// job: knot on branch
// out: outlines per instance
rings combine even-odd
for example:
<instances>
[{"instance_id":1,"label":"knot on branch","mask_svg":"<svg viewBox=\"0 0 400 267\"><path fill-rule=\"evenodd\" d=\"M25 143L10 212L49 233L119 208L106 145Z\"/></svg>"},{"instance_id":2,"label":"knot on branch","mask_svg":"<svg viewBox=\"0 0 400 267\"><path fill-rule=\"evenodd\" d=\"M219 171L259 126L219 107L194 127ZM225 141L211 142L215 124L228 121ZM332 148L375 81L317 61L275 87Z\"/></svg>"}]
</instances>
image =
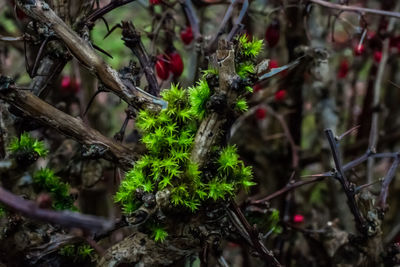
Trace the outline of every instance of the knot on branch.
<instances>
[{"instance_id":1,"label":"knot on branch","mask_svg":"<svg viewBox=\"0 0 400 267\"><path fill-rule=\"evenodd\" d=\"M223 114L225 112L227 105L227 95L224 93L214 93L216 94L212 95L206 105L206 109L210 111L211 112L215 112L219 114Z\"/></svg>"},{"instance_id":2,"label":"knot on branch","mask_svg":"<svg viewBox=\"0 0 400 267\"><path fill-rule=\"evenodd\" d=\"M5 76L0 76L0 92L4 90L6 90L10 89L11 86L15 84L14 80L12 78Z\"/></svg>"},{"instance_id":3,"label":"knot on branch","mask_svg":"<svg viewBox=\"0 0 400 267\"><path fill-rule=\"evenodd\" d=\"M109 148L103 145L99 144L93 144L89 146L83 146L82 156L85 158L91 159L95 159L103 157L109 150Z\"/></svg>"},{"instance_id":4,"label":"knot on branch","mask_svg":"<svg viewBox=\"0 0 400 267\"><path fill-rule=\"evenodd\" d=\"M132 23L133 22L122 21L122 39L129 47L129 44L136 44L140 42L141 40L141 36L140 32L137 31Z\"/></svg>"}]
</instances>

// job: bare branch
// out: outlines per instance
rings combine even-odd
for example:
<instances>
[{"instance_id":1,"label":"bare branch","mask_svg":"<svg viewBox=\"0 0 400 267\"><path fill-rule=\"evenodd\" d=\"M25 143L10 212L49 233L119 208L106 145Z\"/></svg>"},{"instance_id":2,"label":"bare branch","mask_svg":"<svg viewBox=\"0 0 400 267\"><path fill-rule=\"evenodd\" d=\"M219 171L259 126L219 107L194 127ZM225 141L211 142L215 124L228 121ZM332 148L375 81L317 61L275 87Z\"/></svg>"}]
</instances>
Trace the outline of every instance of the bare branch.
<instances>
[{"instance_id":1,"label":"bare branch","mask_svg":"<svg viewBox=\"0 0 400 267\"><path fill-rule=\"evenodd\" d=\"M321 0L310 0L308 1L328 8L340 10L344 11L355 12L363 14L367 13L375 15L379 15L397 18L400 18L400 13L398 12L394 12L381 10L377 9L365 8L356 6L346 5L342 5L329 2Z\"/></svg>"},{"instance_id":2,"label":"bare branch","mask_svg":"<svg viewBox=\"0 0 400 267\"><path fill-rule=\"evenodd\" d=\"M30 218L50 223L54 223L67 228L79 228L90 232L105 231L113 227L113 222L100 217L89 215L82 214L77 212L65 211L59 211L61 212L46 209L42 209L37 206L35 202L28 200L26 200L16 195L15 195L1 187L0 188L0 202L10 208Z\"/></svg>"},{"instance_id":3,"label":"bare branch","mask_svg":"<svg viewBox=\"0 0 400 267\"><path fill-rule=\"evenodd\" d=\"M21 1L17 1L19 7L27 14L33 18L45 24L54 31L57 35L64 43L75 57L92 72L96 74L97 76L107 88L117 95L129 104L140 109L145 106L150 109L159 110L167 104L163 101L153 96L138 88L129 88L119 76L118 72L109 66L95 51L88 42L78 36L78 34L68 27L64 21L56 15L54 11L50 9L49 5L42 1L35 1L34 4L25 4Z\"/></svg>"},{"instance_id":4,"label":"bare branch","mask_svg":"<svg viewBox=\"0 0 400 267\"><path fill-rule=\"evenodd\" d=\"M22 110L25 114L39 121L44 124L53 128L83 144L93 148L97 148L103 152L104 158L115 162L125 170L130 169L136 156L135 153L125 146L106 137L94 129L84 124L82 120L78 118L75 118L59 110L32 94L26 91L9 88L0 90L0 98Z\"/></svg>"}]
</instances>

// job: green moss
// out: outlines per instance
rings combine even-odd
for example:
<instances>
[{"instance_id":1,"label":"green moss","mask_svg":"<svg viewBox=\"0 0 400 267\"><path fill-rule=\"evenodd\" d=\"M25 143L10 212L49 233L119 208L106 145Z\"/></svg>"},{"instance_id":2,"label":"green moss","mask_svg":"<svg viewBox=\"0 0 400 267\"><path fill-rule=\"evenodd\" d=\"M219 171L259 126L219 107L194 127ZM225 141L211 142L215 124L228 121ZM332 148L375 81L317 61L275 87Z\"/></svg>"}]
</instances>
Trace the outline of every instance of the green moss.
<instances>
[{"instance_id":1,"label":"green moss","mask_svg":"<svg viewBox=\"0 0 400 267\"><path fill-rule=\"evenodd\" d=\"M192 114L200 120L204 118L206 113L206 104L209 99L211 95L211 92L209 87L208 84L204 78L197 83L197 85L189 89L190 95L190 101Z\"/></svg>"},{"instance_id":2,"label":"green moss","mask_svg":"<svg viewBox=\"0 0 400 267\"><path fill-rule=\"evenodd\" d=\"M29 132L25 132L21 134L20 138L13 138L9 146L9 150L14 154L23 154L36 153L37 155L41 157L45 157L47 155L48 151L42 141L39 141L31 136Z\"/></svg>"},{"instance_id":3,"label":"green moss","mask_svg":"<svg viewBox=\"0 0 400 267\"><path fill-rule=\"evenodd\" d=\"M152 235L151 233L152 239L153 237L156 242L164 242L168 235L168 232L162 227L158 225L154 225L156 226L151 227Z\"/></svg>"},{"instance_id":4,"label":"green moss","mask_svg":"<svg viewBox=\"0 0 400 267\"><path fill-rule=\"evenodd\" d=\"M142 135L141 142L147 147L147 153L141 157L127 174L115 197L115 201L120 203L124 212L129 214L135 211L142 203L140 198L136 196L137 190L152 193L165 189L171 191L170 200L172 205L183 211L185 210L193 212L197 211L205 201L222 201L235 194L240 187L247 189L253 185L251 167L246 167L239 157L235 146L215 147L215 156L209 158L211 166L201 171L196 163L190 160L195 135L202 120L207 117L207 104L213 92L208 83L210 77L204 77L193 87L185 90L174 84L169 90L165 90L161 93L162 99L168 102L168 107L157 113L147 110L140 111L137 118L136 125ZM163 227L151 227L153 238L157 241L165 240L167 233ZM242 112L248 109L246 101L241 95L236 103L235 108ZM249 71L254 71L253 59L248 58L247 64L251 68L243 67L243 78L247 78ZM254 52L242 53L254 58L257 44L246 46ZM218 76L218 71L212 69L205 72L205 75ZM241 92L248 92L249 84L244 84ZM236 68L242 68L238 63Z\"/></svg>"},{"instance_id":5,"label":"green moss","mask_svg":"<svg viewBox=\"0 0 400 267\"><path fill-rule=\"evenodd\" d=\"M239 37L239 45L240 43L239 51L243 53L246 57L251 57L253 58L257 56L260 52L263 46L263 40L259 40L255 38L254 38L250 41L247 35L243 35Z\"/></svg>"},{"instance_id":6,"label":"green moss","mask_svg":"<svg viewBox=\"0 0 400 267\"><path fill-rule=\"evenodd\" d=\"M67 245L61 248L57 253L67 258L69 258L74 262L84 262L90 260L93 254L93 248L86 244L83 244L79 245Z\"/></svg>"},{"instance_id":7,"label":"green moss","mask_svg":"<svg viewBox=\"0 0 400 267\"><path fill-rule=\"evenodd\" d=\"M36 188L40 191L45 191L50 193L52 197L53 201L52 205L54 209L59 210L65 210L67 209L72 210L76 210L76 208L73 204L73 198L69 194L69 185L65 183L61 182L60 178L54 174L52 170L48 168L44 168L36 172L33 177L34 184Z\"/></svg>"},{"instance_id":8,"label":"green moss","mask_svg":"<svg viewBox=\"0 0 400 267\"><path fill-rule=\"evenodd\" d=\"M0 218L2 218L6 216L6 211L4 207L0 205Z\"/></svg>"}]
</instances>

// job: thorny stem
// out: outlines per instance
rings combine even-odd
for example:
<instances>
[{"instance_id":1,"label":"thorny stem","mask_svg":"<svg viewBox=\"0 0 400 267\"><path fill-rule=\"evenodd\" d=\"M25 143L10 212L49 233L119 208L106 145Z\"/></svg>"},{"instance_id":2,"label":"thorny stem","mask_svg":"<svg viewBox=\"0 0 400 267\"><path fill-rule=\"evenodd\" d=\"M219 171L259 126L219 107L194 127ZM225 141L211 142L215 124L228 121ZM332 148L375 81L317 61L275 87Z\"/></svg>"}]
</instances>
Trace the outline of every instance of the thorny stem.
<instances>
[{"instance_id":1,"label":"thorny stem","mask_svg":"<svg viewBox=\"0 0 400 267\"><path fill-rule=\"evenodd\" d=\"M132 2L136 0L113 0L107 5L101 8L96 10L91 14L88 17L85 22L85 24L92 24L98 19L102 17L111 11L121 6Z\"/></svg>"},{"instance_id":2,"label":"thorny stem","mask_svg":"<svg viewBox=\"0 0 400 267\"><path fill-rule=\"evenodd\" d=\"M258 236L258 231L251 226L237 205L233 200L231 200L230 205L232 209L227 209L232 211L238 219L242 227L239 228L244 228L246 232L246 234L250 240L250 245L259 253L261 257L265 259L270 266L281 266L277 259L274 256L272 252L267 249L261 241L259 235Z\"/></svg>"},{"instance_id":3,"label":"thorny stem","mask_svg":"<svg viewBox=\"0 0 400 267\"><path fill-rule=\"evenodd\" d=\"M279 190L261 199L255 200L250 200L250 204L258 204L265 203L281 195L294 189L302 186L305 185L324 180L327 177L325 176L317 176L319 177L314 177L308 180L303 181L299 181L292 183L288 183L286 186Z\"/></svg>"},{"instance_id":4,"label":"thorny stem","mask_svg":"<svg viewBox=\"0 0 400 267\"><path fill-rule=\"evenodd\" d=\"M333 158L336 168L335 174L335 178L340 182L343 189L346 195L348 202L349 207L355 219L357 229L364 234L366 233L366 226L365 221L362 217L356 203L354 196L354 189L351 185L346 178L340 156L339 148L339 144L335 138L333 133L331 129L326 129L325 131L331 150Z\"/></svg>"},{"instance_id":5,"label":"thorny stem","mask_svg":"<svg viewBox=\"0 0 400 267\"><path fill-rule=\"evenodd\" d=\"M135 28L132 22L122 22L122 36L126 46L129 47L138 59L141 66L145 74L149 87L149 93L155 96L159 96L160 89L153 69L153 65L145 49L141 40L140 34Z\"/></svg>"},{"instance_id":6,"label":"thorny stem","mask_svg":"<svg viewBox=\"0 0 400 267\"><path fill-rule=\"evenodd\" d=\"M376 146L378 141L378 123L379 115L378 108L380 100L380 94L382 83L383 76L388 59L390 40L391 39L387 38L383 42L382 57L378 67L377 75L375 79L373 96L373 100L372 107L374 111L372 115L371 125L369 139L369 150L374 151L376 150ZM370 157L367 164L367 182L369 183L373 181L374 159ZM388 27L386 31L390 32L393 30L395 23L395 18L390 18ZM399 4L398 2L395 9L398 10Z\"/></svg>"}]
</instances>

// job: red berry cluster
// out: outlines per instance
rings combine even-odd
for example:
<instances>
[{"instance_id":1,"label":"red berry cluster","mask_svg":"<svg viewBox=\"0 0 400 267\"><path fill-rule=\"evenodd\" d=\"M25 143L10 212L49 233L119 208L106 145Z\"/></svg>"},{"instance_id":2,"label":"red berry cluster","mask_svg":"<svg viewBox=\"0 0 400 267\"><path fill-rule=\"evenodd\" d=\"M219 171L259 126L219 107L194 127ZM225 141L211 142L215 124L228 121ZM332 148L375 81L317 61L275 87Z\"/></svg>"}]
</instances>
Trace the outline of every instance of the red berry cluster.
<instances>
[{"instance_id":1,"label":"red berry cluster","mask_svg":"<svg viewBox=\"0 0 400 267\"><path fill-rule=\"evenodd\" d=\"M166 54L158 55L155 67L157 75L161 80L167 80L169 77L170 73L172 73L174 77L178 77L182 74L184 66L181 56L176 51Z\"/></svg>"}]
</instances>

